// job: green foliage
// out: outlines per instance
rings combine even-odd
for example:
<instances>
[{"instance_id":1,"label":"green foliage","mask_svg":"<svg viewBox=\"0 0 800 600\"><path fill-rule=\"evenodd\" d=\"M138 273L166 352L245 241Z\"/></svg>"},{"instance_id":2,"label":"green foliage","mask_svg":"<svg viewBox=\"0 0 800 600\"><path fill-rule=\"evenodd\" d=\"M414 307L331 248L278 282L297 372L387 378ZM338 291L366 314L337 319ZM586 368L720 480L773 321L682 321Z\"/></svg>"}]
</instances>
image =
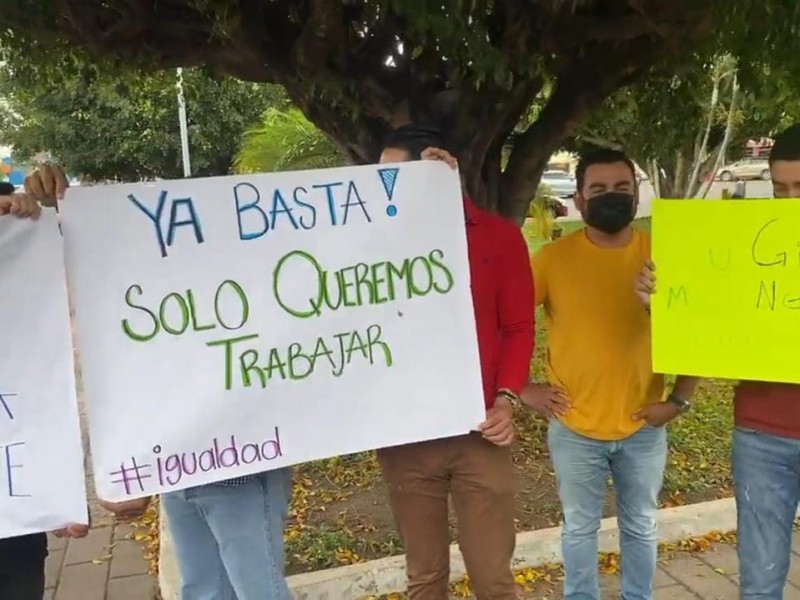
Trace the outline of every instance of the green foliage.
<instances>
[{"instance_id":1,"label":"green foliage","mask_svg":"<svg viewBox=\"0 0 800 600\"><path fill-rule=\"evenodd\" d=\"M351 163L375 162L388 129L409 120L436 124L447 145L458 154L467 191L481 204L518 219L524 215L548 158L566 134L609 94L630 82L653 63L675 62L710 34L708 16L713 16L720 31L726 31L744 16L752 15L761 0L742 0L734 11L726 0L651 0L635 3L625 0L522 0L515 2L444 0L384 0L239 2L234 0L107 0L103 2L15 0L0 14L0 45L6 49L7 61L17 57L34 60L53 73L64 58L64 47L81 62L109 62L130 67L171 68L180 65L200 65L247 80L280 83L305 115L332 138ZM505 170L500 170L500 152L509 134L537 96L548 99L533 125L518 139Z\"/></svg>"},{"instance_id":2,"label":"green foliage","mask_svg":"<svg viewBox=\"0 0 800 600\"><path fill-rule=\"evenodd\" d=\"M746 68L748 77L741 77L743 60L736 61L732 55L721 55L710 59L695 53L677 74L654 71L638 83L611 95L579 130L567 146L578 151L591 146L624 147L630 156L645 170L655 163L663 175L661 182L663 196L678 197L694 194L698 189L698 178L713 169L720 152L732 159L737 158L747 140L769 135L784 126L800 118L800 101L792 91L794 85L790 69L766 66L760 57L754 57ZM732 127L729 143L725 144L725 133L729 120ZM760 77L755 78L753 61L758 61Z\"/></svg>"},{"instance_id":3,"label":"green foliage","mask_svg":"<svg viewBox=\"0 0 800 600\"><path fill-rule=\"evenodd\" d=\"M679 131L663 137L659 128L651 137L670 142L669 135L683 139L684 111L703 113L702 104L690 98L715 57L732 56L738 63L743 90L753 90L765 71L784 69L794 82L800 74L800 5L794 0L569 0L526 0L499 2L492 0L384 0L239 2L235 0L106 0L102 2L15 0L5 3L0 14L0 49L7 64L18 61L36 63L38 73L57 80L65 68L92 63L125 68L173 68L179 65L199 65L246 80L279 83L308 118L332 139L350 162L374 162L388 129L409 120L431 122L439 127L448 146L458 153L466 189L478 202L515 218L523 217L550 155L604 100L657 67L625 123L648 124L649 106L666 94L677 108L670 114ZM522 123L505 171L500 169L500 153L511 131ZM609 106L627 108L632 99L618 96ZM661 153L660 146L643 154Z\"/></svg>"},{"instance_id":4,"label":"green foliage","mask_svg":"<svg viewBox=\"0 0 800 600\"><path fill-rule=\"evenodd\" d=\"M24 160L47 151L70 172L91 180L137 181L145 179L182 177L182 170L175 71L164 71L156 74L130 73L124 76L76 63L65 65L56 79L33 64L18 61L0 66L0 93L8 108L0 122L0 142L13 146L18 157ZM242 133L253 124L269 104L286 104L285 94L279 87L241 82L230 78L214 78L200 68L182 72L187 114L190 155L193 176L229 174Z\"/></svg>"},{"instance_id":5,"label":"green foliage","mask_svg":"<svg viewBox=\"0 0 800 600\"><path fill-rule=\"evenodd\" d=\"M791 81L797 81L800 76L800 4L795 0L762 0L755 2L728 2L725 8L726 16L720 19L706 45L712 52L718 53L721 49L738 59L743 88L755 88L763 82L765 68L771 71L778 69Z\"/></svg>"},{"instance_id":6,"label":"green foliage","mask_svg":"<svg viewBox=\"0 0 800 600\"><path fill-rule=\"evenodd\" d=\"M300 110L293 108L285 110L270 108L265 113L261 125L246 132L242 146L236 157L235 170L242 173L323 168L341 166L347 163L334 143L305 117Z\"/></svg>"},{"instance_id":7,"label":"green foliage","mask_svg":"<svg viewBox=\"0 0 800 600\"><path fill-rule=\"evenodd\" d=\"M552 191L547 185L540 185L534 198L530 204L527 216L528 218L523 225L526 238L531 236L546 240L550 240L556 223L553 211L553 206L554 200ZM556 198L554 202L559 202Z\"/></svg>"},{"instance_id":8,"label":"green foliage","mask_svg":"<svg viewBox=\"0 0 800 600\"><path fill-rule=\"evenodd\" d=\"M664 480L664 493L674 496L679 495L687 496L690 502L692 495L710 487L729 490L731 482L730 460L731 456L731 433L733 429L733 396L734 382L718 380L705 380L700 385L693 399L691 413L677 419L668 426L670 449L669 461Z\"/></svg>"}]
</instances>

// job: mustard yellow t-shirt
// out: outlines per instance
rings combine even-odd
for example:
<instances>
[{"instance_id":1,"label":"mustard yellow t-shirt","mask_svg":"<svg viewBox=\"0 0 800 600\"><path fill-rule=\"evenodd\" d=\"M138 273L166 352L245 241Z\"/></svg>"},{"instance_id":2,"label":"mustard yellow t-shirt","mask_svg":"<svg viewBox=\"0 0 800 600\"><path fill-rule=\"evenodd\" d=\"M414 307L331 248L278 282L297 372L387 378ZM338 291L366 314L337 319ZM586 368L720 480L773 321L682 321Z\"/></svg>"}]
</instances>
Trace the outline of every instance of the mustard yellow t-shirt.
<instances>
[{"instance_id":1,"label":"mustard yellow t-shirt","mask_svg":"<svg viewBox=\"0 0 800 600\"><path fill-rule=\"evenodd\" d=\"M565 389L572 406L562 421L570 430L590 438L609 441L626 438L643 426L643 421L633 421L631 416L645 406L663 399L664 377L652 372L650 319L635 295L635 279L650 255L650 236L636 229L631 242L620 248L602 248L592 243L583 229L543 247L531 260L536 292L536 303L544 306L548 332L547 365L550 384Z\"/></svg>"}]
</instances>

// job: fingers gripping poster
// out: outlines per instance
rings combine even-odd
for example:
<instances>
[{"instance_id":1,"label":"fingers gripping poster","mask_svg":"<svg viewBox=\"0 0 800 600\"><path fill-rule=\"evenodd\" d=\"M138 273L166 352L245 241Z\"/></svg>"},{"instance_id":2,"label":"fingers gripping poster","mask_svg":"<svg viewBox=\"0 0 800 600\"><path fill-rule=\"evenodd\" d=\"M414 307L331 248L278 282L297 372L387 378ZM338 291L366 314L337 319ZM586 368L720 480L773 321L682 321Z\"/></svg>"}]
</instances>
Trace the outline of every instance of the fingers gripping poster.
<instances>
[{"instance_id":1,"label":"fingers gripping poster","mask_svg":"<svg viewBox=\"0 0 800 600\"><path fill-rule=\"evenodd\" d=\"M0 538L61 528L69 523L87 523L87 515L80 428L76 396L72 341L61 237L55 212L46 209L39 221L23 220L8 216L0 217L0 349Z\"/></svg>"},{"instance_id":2,"label":"fingers gripping poster","mask_svg":"<svg viewBox=\"0 0 800 600\"><path fill-rule=\"evenodd\" d=\"M463 209L458 174L439 162L401 164L73 189L62 204L62 218L87 398L96 483L100 497L118 500L189 487L312 460L388 446L467 433L484 420L481 377L471 296Z\"/></svg>"}]
</instances>

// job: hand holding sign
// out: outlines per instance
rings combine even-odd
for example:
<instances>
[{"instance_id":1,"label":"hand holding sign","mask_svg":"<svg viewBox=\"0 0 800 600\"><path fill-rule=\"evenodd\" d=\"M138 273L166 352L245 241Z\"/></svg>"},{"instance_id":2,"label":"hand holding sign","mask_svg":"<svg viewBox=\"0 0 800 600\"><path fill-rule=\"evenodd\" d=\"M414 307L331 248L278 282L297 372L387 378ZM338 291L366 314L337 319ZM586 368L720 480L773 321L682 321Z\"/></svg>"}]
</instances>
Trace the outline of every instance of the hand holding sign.
<instances>
[{"instance_id":1,"label":"hand holding sign","mask_svg":"<svg viewBox=\"0 0 800 600\"><path fill-rule=\"evenodd\" d=\"M43 206L52 207L56 205L57 201L63 199L66 191L69 185L66 175L61 167L57 165L44 164L25 178L24 187L26 195L40 202Z\"/></svg>"},{"instance_id":2,"label":"hand holding sign","mask_svg":"<svg viewBox=\"0 0 800 600\"><path fill-rule=\"evenodd\" d=\"M53 531L53 535L58 538L68 538L79 539L87 536L90 529L90 524L81 524L71 523L64 528Z\"/></svg>"},{"instance_id":3,"label":"hand holding sign","mask_svg":"<svg viewBox=\"0 0 800 600\"><path fill-rule=\"evenodd\" d=\"M133 500L118 502L109 502L98 498L99 504L105 509L120 518L137 518L143 515L146 511L150 504L151 497L144 497Z\"/></svg>"},{"instance_id":4,"label":"hand holding sign","mask_svg":"<svg viewBox=\"0 0 800 600\"><path fill-rule=\"evenodd\" d=\"M430 147L424 150L420 155L423 160L432 160L441 161L448 165L452 169L457 169L458 167L457 159L454 157L447 151L443 149Z\"/></svg>"},{"instance_id":5,"label":"hand holding sign","mask_svg":"<svg viewBox=\"0 0 800 600\"><path fill-rule=\"evenodd\" d=\"M68 186L67 178L62 168L56 165L44 165L26 177L25 182L25 193L13 193L6 195L0 190L0 216L9 215L25 218L38 219L41 212L41 206L55 206L57 200L62 199ZM9 183L11 192L14 188Z\"/></svg>"},{"instance_id":6,"label":"hand holding sign","mask_svg":"<svg viewBox=\"0 0 800 600\"><path fill-rule=\"evenodd\" d=\"M38 202L32 197L22 194L14 194L6 196L0 196L0 217L7 215L11 215L20 218L29 218L37 220L41 213L41 208Z\"/></svg>"},{"instance_id":7,"label":"hand holding sign","mask_svg":"<svg viewBox=\"0 0 800 600\"><path fill-rule=\"evenodd\" d=\"M656 291L656 287L655 264L651 261L647 261L637 278L635 285L635 289L637 296L645 307L649 307L651 303L651 297Z\"/></svg>"}]
</instances>

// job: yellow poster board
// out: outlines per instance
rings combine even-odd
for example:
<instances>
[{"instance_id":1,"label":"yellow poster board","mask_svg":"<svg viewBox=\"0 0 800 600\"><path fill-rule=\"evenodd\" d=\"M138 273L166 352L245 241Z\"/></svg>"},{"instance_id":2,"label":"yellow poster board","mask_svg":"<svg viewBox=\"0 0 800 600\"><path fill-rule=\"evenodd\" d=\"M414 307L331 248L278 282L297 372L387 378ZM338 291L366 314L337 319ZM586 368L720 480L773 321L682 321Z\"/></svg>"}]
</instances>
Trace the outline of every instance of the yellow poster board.
<instances>
[{"instance_id":1,"label":"yellow poster board","mask_svg":"<svg viewBox=\"0 0 800 600\"><path fill-rule=\"evenodd\" d=\"M732 379L800 383L800 200L655 200L652 209L652 255L657 268L656 294L652 298L653 364L655 372Z\"/></svg>"}]
</instances>

